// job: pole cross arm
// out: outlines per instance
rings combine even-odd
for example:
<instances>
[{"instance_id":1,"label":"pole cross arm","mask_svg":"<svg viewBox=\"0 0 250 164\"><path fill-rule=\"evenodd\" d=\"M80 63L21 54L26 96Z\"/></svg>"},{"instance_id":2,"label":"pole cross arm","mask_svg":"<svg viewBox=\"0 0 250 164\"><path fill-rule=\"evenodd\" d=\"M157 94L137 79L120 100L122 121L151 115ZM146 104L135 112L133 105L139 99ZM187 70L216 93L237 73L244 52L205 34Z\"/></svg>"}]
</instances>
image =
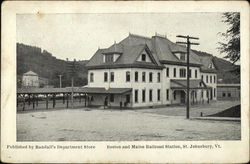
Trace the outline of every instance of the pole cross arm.
<instances>
[{"instance_id":1,"label":"pole cross arm","mask_svg":"<svg viewBox=\"0 0 250 164\"><path fill-rule=\"evenodd\" d=\"M178 44L187 44L187 42L178 42L180 41L176 42Z\"/></svg>"},{"instance_id":2,"label":"pole cross arm","mask_svg":"<svg viewBox=\"0 0 250 164\"><path fill-rule=\"evenodd\" d=\"M175 36L181 38L186 38L199 40L199 38L195 37L186 36L180 35Z\"/></svg>"},{"instance_id":3,"label":"pole cross arm","mask_svg":"<svg viewBox=\"0 0 250 164\"><path fill-rule=\"evenodd\" d=\"M189 43L192 45L201 45L198 43Z\"/></svg>"}]
</instances>

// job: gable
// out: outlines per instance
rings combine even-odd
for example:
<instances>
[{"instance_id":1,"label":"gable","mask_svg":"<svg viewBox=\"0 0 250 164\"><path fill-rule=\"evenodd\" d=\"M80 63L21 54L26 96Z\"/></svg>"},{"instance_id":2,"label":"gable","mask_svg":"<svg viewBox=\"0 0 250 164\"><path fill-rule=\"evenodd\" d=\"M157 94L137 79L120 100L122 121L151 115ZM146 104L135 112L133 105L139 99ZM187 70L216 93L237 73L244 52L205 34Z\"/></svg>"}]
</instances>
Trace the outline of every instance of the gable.
<instances>
[{"instance_id":1,"label":"gable","mask_svg":"<svg viewBox=\"0 0 250 164\"><path fill-rule=\"evenodd\" d=\"M209 69L214 69L215 68L213 62L211 61L208 66Z\"/></svg>"},{"instance_id":2,"label":"gable","mask_svg":"<svg viewBox=\"0 0 250 164\"><path fill-rule=\"evenodd\" d=\"M138 57L136 61L143 62L147 62L152 63L153 62L150 55L145 51L145 48L140 55Z\"/></svg>"}]
</instances>

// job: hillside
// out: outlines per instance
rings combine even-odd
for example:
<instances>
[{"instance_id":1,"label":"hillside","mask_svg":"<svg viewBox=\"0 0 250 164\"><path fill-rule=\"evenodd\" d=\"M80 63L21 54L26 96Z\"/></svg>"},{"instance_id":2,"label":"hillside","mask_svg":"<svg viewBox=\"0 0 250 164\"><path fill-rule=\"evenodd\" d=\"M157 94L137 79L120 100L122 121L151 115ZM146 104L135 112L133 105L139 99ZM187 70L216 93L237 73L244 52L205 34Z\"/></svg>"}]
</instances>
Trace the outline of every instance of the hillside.
<instances>
[{"instance_id":1,"label":"hillside","mask_svg":"<svg viewBox=\"0 0 250 164\"><path fill-rule=\"evenodd\" d=\"M32 71L38 74L39 77L47 78L49 82L49 85L53 85L55 87L59 87L59 79L58 75L63 75L62 78L62 87L71 86L71 82L70 77L67 72L67 61L59 59L55 57L50 53L45 50L42 51L41 48L32 46L25 45L20 43L17 43L17 47L16 51L17 55L17 77L20 78L16 80L20 83L20 79L23 74L31 70ZM76 73L75 82L74 81L75 86L82 86L86 84L87 84L87 71L85 68L86 61L76 61L79 63L80 67L79 71ZM20 86L20 84L17 85Z\"/></svg>"},{"instance_id":2,"label":"hillside","mask_svg":"<svg viewBox=\"0 0 250 164\"><path fill-rule=\"evenodd\" d=\"M228 61L221 58L216 57L211 54L205 52L193 50L197 55L204 56L211 56L214 58L212 59L216 69L217 69L218 83L240 83L240 67L239 65L235 65Z\"/></svg>"}]
</instances>

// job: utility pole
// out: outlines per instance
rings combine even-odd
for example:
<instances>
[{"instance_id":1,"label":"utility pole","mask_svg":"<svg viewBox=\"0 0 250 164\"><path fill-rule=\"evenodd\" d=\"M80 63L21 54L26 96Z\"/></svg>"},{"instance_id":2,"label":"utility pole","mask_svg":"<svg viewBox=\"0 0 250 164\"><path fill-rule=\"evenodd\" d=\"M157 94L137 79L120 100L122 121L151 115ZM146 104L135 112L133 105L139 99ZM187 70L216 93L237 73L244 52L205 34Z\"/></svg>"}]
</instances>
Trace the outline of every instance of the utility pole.
<instances>
[{"instance_id":1,"label":"utility pole","mask_svg":"<svg viewBox=\"0 0 250 164\"><path fill-rule=\"evenodd\" d=\"M75 58L73 62L68 62L68 72L71 76L71 108L74 108L74 77L76 74L76 72L78 68L78 63L77 65Z\"/></svg>"},{"instance_id":2,"label":"utility pole","mask_svg":"<svg viewBox=\"0 0 250 164\"><path fill-rule=\"evenodd\" d=\"M74 92L74 76L72 76L71 79L71 89L72 87L71 96L71 107L73 110L74 106L74 94L73 96Z\"/></svg>"},{"instance_id":3,"label":"utility pole","mask_svg":"<svg viewBox=\"0 0 250 164\"><path fill-rule=\"evenodd\" d=\"M57 75L59 76L60 88L62 88L62 86L61 79L62 75Z\"/></svg>"},{"instance_id":4,"label":"utility pole","mask_svg":"<svg viewBox=\"0 0 250 164\"><path fill-rule=\"evenodd\" d=\"M186 92L187 90L186 97L187 95L186 110L186 118L189 119L189 113L190 105L189 98L189 94L190 84L189 86L190 81L190 77L189 62L189 58L191 45L199 45L199 43L192 43L191 44L190 39L193 39L198 40L200 38L195 37L191 37L188 35L186 36L178 35L175 37L184 38L188 40L185 42L175 42L179 44L183 44L187 45L187 85Z\"/></svg>"}]
</instances>

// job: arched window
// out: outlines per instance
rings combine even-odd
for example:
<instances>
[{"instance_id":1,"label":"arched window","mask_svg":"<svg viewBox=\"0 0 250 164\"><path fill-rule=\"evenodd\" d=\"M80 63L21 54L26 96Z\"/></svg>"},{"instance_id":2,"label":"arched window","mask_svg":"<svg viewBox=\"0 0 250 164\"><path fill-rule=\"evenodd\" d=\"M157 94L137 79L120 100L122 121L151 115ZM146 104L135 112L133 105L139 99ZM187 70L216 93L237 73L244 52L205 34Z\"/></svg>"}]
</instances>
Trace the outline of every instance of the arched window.
<instances>
[{"instance_id":1,"label":"arched window","mask_svg":"<svg viewBox=\"0 0 250 164\"><path fill-rule=\"evenodd\" d=\"M135 75L135 82L138 82L138 72L136 70Z\"/></svg>"},{"instance_id":2,"label":"arched window","mask_svg":"<svg viewBox=\"0 0 250 164\"><path fill-rule=\"evenodd\" d=\"M146 61L146 55L144 54L141 55L141 60L144 61Z\"/></svg>"},{"instance_id":3,"label":"arched window","mask_svg":"<svg viewBox=\"0 0 250 164\"><path fill-rule=\"evenodd\" d=\"M149 82L152 82L153 80L153 73L151 71L149 74Z\"/></svg>"},{"instance_id":4,"label":"arched window","mask_svg":"<svg viewBox=\"0 0 250 164\"><path fill-rule=\"evenodd\" d=\"M160 79L161 74L159 73L157 73L157 81L160 82L161 80L160 81L161 77Z\"/></svg>"},{"instance_id":5,"label":"arched window","mask_svg":"<svg viewBox=\"0 0 250 164\"><path fill-rule=\"evenodd\" d=\"M108 80L108 73L106 72L104 72L104 82L107 82Z\"/></svg>"},{"instance_id":6,"label":"arched window","mask_svg":"<svg viewBox=\"0 0 250 164\"><path fill-rule=\"evenodd\" d=\"M186 76L186 69L182 68L180 69L179 70L179 75L181 78L185 78Z\"/></svg>"},{"instance_id":7,"label":"arched window","mask_svg":"<svg viewBox=\"0 0 250 164\"><path fill-rule=\"evenodd\" d=\"M130 82L130 72L128 70L126 73L126 82Z\"/></svg>"},{"instance_id":8,"label":"arched window","mask_svg":"<svg viewBox=\"0 0 250 164\"><path fill-rule=\"evenodd\" d=\"M94 82L94 73L90 73L90 82Z\"/></svg>"},{"instance_id":9,"label":"arched window","mask_svg":"<svg viewBox=\"0 0 250 164\"><path fill-rule=\"evenodd\" d=\"M142 72L142 82L145 82L146 80L146 72Z\"/></svg>"},{"instance_id":10,"label":"arched window","mask_svg":"<svg viewBox=\"0 0 250 164\"><path fill-rule=\"evenodd\" d=\"M113 82L114 82L114 72L111 72L110 75L110 81Z\"/></svg>"},{"instance_id":11,"label":"arched window","mask_svg":"<svg viewBox=\"0 0 250 164\"><path fill-rule=\"evenodd\" d=\"M195 78L197 78L197 70L195 70Z\"/></svg>"}]
</instances>

